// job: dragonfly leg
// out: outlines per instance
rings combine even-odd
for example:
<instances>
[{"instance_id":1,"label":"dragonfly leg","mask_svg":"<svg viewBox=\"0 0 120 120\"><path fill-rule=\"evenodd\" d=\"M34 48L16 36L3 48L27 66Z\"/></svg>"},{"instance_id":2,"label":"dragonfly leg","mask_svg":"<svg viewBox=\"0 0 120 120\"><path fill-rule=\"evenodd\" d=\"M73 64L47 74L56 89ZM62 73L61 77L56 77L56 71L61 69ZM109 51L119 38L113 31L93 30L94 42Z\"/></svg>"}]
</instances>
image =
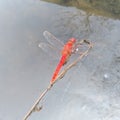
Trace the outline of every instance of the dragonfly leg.
<instances>
[{"instance_id":1,"label":"dragonfly leg","mask_svg":"<svg viewBox=\"0 0 120 120\"><path fill-rule=\"evenodd\" d=\"M82 45L80 44L78 42L72 50L72 54L76 54L79 50L78 48Z\"/></svg>"},{"instance_id":2,"label":"dragonfly leg","mask_svg":"<svg viewBox=\"0 0 120 120\"><path fill-rule=\"evenodd\" d=\"M63 65L63 66L67 64L68 60L66 60Z\"/></svg>"},{"instance_id":3,"label":"dragonfly leg","mask_svg":"<svg viewBox=\"0 0 120 120\"><path fill-rule=\"evenodd\" d=\"M76 44L73 49L72 52L74 54L77 53L80 55L83 53L83 45L85 49L85 45L86 47L89 47L89 45L91 45L91 43L87 40L84 39L76 43ZM87 45L87 46L86 46Z\"/></svg>"}]
</instances>

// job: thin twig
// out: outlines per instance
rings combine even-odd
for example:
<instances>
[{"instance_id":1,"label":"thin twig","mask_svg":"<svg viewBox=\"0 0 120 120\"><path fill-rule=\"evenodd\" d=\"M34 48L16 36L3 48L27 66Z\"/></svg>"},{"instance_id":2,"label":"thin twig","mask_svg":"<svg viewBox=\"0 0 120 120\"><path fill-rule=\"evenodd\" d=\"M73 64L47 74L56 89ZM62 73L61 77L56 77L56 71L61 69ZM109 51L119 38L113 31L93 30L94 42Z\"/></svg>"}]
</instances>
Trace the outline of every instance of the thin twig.
<instances>
[{"instance_id":1,"label":"thin twig","mask_svg":"<svg viewBox=\"0 0 120 120\"><path fill-rule=\"evenodd\" d=\"M39 97L34 104L28 112L23 119L23 120L27 120L27 119L32 113L32 112L36 110L37 106L42 99L51 88L53 86L49 85L42 93L42 95L41 93Z\"/></svg>"},{"instance_id":2,"label":"thin twig","mask_svg":"<svg viewBox=\"0 0 120 120\"><path fill-rule=\"evenodd\" d=\"M48 85L48 86L42 93L42 95L41 93L39 97L31 108L27 113L23 119L23 120L27 120L27 119L32 113L33 112L37 110L37 111L42 109L42 107L39 108L38 105L39 103L48 92L59 79L63 78L67 71L78 63L83 57L87 55L89 51L92 47L93 46L89 41L85 40L81 40L78 44L80 44L84 43L88 44L88 49L84 52L74 61L70 64L64 68L64 70L60 72L60 73L57 77L55 81L56 82L52 82L54 83Z\"/></svg>"}]
</instances>

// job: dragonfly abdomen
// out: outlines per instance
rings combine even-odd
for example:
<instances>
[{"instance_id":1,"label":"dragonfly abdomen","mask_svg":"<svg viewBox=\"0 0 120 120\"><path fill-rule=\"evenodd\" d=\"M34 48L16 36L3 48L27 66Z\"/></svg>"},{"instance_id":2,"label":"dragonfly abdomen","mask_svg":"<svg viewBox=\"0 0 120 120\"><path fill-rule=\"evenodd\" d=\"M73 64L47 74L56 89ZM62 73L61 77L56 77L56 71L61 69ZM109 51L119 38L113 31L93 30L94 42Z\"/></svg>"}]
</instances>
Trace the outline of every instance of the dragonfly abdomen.
<instances>
[{"instance_id":1,"label":"dragonfly abdomen","mask_svg":"<svg viewBox=\"0 0 120 120\"><path fill-rule=\"evenodd\" d=\"M59 72L62 67L66 62L67 58L67 55L63 55L61 58L61 59L55 70L52 78L50 82L51 82L51 84L56 80L56 76L57 77Z\"/></svg>"}]
</instances>

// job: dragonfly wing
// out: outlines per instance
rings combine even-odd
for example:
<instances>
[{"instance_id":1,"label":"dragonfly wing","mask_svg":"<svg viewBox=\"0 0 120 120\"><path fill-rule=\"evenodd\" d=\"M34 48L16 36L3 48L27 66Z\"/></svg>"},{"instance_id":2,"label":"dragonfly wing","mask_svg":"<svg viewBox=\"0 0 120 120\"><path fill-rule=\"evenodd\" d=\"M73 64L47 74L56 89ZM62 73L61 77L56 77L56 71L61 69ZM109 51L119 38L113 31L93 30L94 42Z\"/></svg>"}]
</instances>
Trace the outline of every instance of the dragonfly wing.
<instances>
[{"instance_id":1,"label":"dragonfly wing","mask_svg":"<svg viewBox=\"0 0 120 120\"><path fill-rule=\"evenodd\" d=\"M63 42L58 39L53 35L49 32L48 31L44 31L43 34L46 39L48 43L57 49L61 51L64 45Z\"/></svg>"},{"instance_id":2,"label":"dragonfly wing","mask_svg":"<svg viewBox=\"0 0 120 120\"><path fill-rule=\"evenodd\" d=\"M61 53L59 52L61 51L59 51L54 47L51 45L44 42L40 42L42 43L39 43L38 47L42 48L41 49L41 50L54 59L57 60L59 59Z\"/></svg>"}]
</instances>

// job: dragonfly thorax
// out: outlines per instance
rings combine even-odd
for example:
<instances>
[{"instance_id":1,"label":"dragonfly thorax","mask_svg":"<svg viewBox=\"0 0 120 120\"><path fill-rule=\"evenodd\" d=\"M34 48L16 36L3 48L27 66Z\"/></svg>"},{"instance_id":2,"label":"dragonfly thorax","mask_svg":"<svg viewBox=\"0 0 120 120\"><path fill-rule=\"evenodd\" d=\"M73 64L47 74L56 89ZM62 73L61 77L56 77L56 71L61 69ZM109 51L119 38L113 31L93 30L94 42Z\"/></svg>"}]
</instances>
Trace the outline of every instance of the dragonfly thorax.
<instances>
[{"instance_id":1,"label":"dragonfly thorax","mask_svg":"<svg viewBox=\"0 0 120 120\"><path fill-rule=\"evenodd\" d=\"M72 53L74 45L76 41L76 39L74 38L73 38L69 39L69 40L64 46L62 51L62 55L69 55L69 57Z\"/></svg>"}]
</instances>

